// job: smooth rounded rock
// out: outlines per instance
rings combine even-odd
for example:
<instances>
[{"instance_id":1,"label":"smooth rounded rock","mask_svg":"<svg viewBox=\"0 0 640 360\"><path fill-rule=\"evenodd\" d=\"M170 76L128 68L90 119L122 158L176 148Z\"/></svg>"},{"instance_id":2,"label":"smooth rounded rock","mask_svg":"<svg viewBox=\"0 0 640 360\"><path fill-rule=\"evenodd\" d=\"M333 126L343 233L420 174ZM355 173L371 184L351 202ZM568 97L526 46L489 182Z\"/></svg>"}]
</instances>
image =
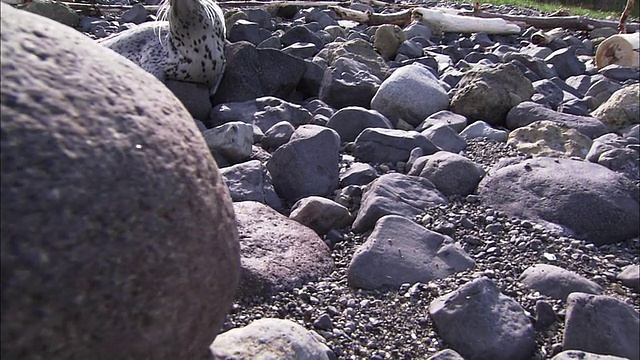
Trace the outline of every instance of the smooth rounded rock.
<instances>
[{"instance_id":1,"label":"smooth rounded rock","mask_svg":"<svg viewBox=\"0 0 640 360\"><path fill-rule=\"evenodd\" d=\"M557 266L546 264L536 264L529 267L521 274L520 281L526 286L548 296L565 301L569 295L574 292L578 292L594 294L599 294L603 292L603 288L598 284L583 277L573 272L569 271Z\"/></svg>"},{"instance_id":2,"label":"smooth rounded rock","mask_svg":"<svg viewBox=\"0 0 640 360\"><path fill-rule=\"evenodd\" d=\"M432 182L438 190L449 196L454 195L465 196L474 192L479 182L485 174L481 166L461 155L443 151L439 151L432 155L421 157L416 160L408 174L425 178Z\"/></svg>"},{"instance_id":3,"label":"smooth rounded rock","mask_svg":"<svg viewBox=\"0 0 640 360\"><path fill-rule=\"evenodd\" d=\"M191 359L202 355L220 329L233 298L239 274L239 252L236 227L230 199L217 168L189 113L165 86L143 70L72 29L33 14L0 5L2 45L1 51L2 201L1 257L2 265L2 358L83 359Z\"/></svg>"},{"instance_id":4,"label":"smooth rounded rock","mask_svg":"<svg viewBox=\"0 0 640 360\"><path fill-rule=\"evenodd\" d=\"M637 187L625 177L599 165L583 161L539 157L490 170L477 187L484 204L512 216L549 222L562 225L574 231L576 235L598 245L615 243L638 236L640 230L637 226L640 218Z\"/></svg>"},{"instance_id":5,"label":"smooth rounded rock","mask_svg":"<svg viewBox=\"0 0 640 360\"><path fill-rule=\"evenodd\" d=\"M610 98L590 114L599 119L612 131L618 131L627 127L640 123L640 103L638 100L640 96L640 85L636 83L622 88L613 93Z\"/></svg>"},{"instance_id":6,"label":"smooth rounded rock","mask_svg":"<svg viewBox=\"0 0 640 360\"><path fill-rule=\"evenodd\" d=\"M371 108L378 111L394 122L402 120L412 125L416 126L431 114L447 109L449 105L449 97L442 86L428 68L419 64L405 65L397 70L388 78L382 84L371 101Z\"/></svg>"},{"instance_id":7,"label":"smooth rounded rock","mask_svg":"<svg viewBox=\"0 0 640 360\"><path fill-rule=\"evenodd\" d=\"M308 331L301 325L289 320L270 318L262 318L254 321L244 327L233 329L220 335L211 345L210 349L214 359L229 359L242 360L265 359L294 360L330 360L336 357L327 346L323 338L316 333Z\"/></svg>"}]
</instances>

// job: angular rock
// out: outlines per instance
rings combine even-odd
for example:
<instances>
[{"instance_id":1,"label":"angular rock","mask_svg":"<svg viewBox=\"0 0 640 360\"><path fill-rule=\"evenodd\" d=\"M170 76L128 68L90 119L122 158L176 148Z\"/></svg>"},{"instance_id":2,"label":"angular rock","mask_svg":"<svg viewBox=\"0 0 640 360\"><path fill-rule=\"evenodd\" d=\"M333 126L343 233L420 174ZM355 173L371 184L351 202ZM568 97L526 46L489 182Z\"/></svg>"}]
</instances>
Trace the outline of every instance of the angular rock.
<instances>
[{"instance_id":1,"label":"angular rock","mask_svg":"<svg viewBox=\"0 0 640 360\"><path fill-rule=\"evenodd\" d=\"M374 167L366 163L354 162L339 176L340 180L340 187L345 187L351 185L365 185L376 179L378 176L378 174Z\"/></svg>"},{"instance_id":2,"label":"angular rock","mask_svg":"<svg viewBox=\"0 0 640 360\"><path fill-rule=\"evenodd\" d=\"M434 279L445 278L457 272L475 267L475 263L464 250L449 237L429 230L404 217L393 215L387 215L378 220L373 231L364 244L357 249L347 271L348 283L350 287L374 290L396 289L403 283L429 282Z\"/></svg>"},{"instance_id":3,"label":"angular rock","mask_svg":"<svg viewBox=\"0 0 640 360\"><path fill-rule=\"evenodd\" d=\"M597 163L600 156L603 153L609 150L620 148L624 147L627 143L625 139L619 135L614 133L607 133L595 139L594 140L590 149L586 157L586 160Z\"/></svg>"},{"instance_id":4,"label":"angular rock","mask_svg":"<svg viewBox=\"0 0 640 360\"><path fill-rule=\"evenodd\" d=\"M579 292L593 294L599 294L603 292L603 288L598 284L583 277L575 273L557 266L545 264L536 264L527 268L521 275L519 281L529 288L556 299L565 301L569 295L574 292Z\"/></svg>"},{"instance_id":5,"label":"angular rock","mask_svg":"<svg viewBox=\"0 0 640 360\"><path fill-rule=\"evenodd\" d=\"M366 66L366 67L371 74L381 80L386 79L389 70L383 58L378 54L370 43L362 39L354 39L344 42L337 42L331 43L326 46L327 52L327 62L330 67L332 65L340 59L348 59L356 61Z\"/></svg>"},{"instance_id":6,"label":"angular rock","mask_svg":"<svg viewBox=\"0 0 640 360\"><path fill-rule=\"evenodd\" d=\"M578 131L568 127L561 123L557 123L549 121L536 121L526 126L515 129L508 136L507 144L512 145L521 152L535 156L558 157L574 157L585 158L589 151L592 145L592 140Z\"/></svg>"},{"instance_id":7,"label":"angular rock","mask_svg":"<svg viewBox=\"0 0 640 360\"><path fill-rule=\"evenodd\" d=\"M338 134L333 130L315 125L302 125L294 132L289 142L278 148L267 163L267 168L272 175L274 186L278 194L289 202L294 202L304 197L313 195L328 196L338 185L340 139Z\"/></svg>"},{"instance_id":8,"label":"angular rock","mask_svg":"<svg viewBox=\"0 0 640 360\"><path fill-rule=\"evenodd\" d=\"M328 104L338 109L350 106L369 107L371 100L378 90L381 80L370 72L367 66L357 61L347 58L340 58L332 65L325 70L320 89L319 98Z\"/></svg>"},{"instance_id":9,"label":"angular rock","mask_svg":"<svg viewBox=\"0 0 640 360\"><path fill-rule=\"evenodd\" d=\"M281 37L281 41L284 46L289 46L295 43L311 43L315 46L318 52L324 46L323 41L316 35L311 32L307 27L300 25L294 26L285 32Z\"/></svg>"},{"instance_id":10,"label":"angular rock","mask_svg":"<svg viewBox=\"0 0 640 360\"><path fill-rule=\"evenodd\" d=\"M626 358L609 355L602 355L583 351L577 350L566 350L554 356L551 360L625 360L629 360Z\"/></svg>"},{"instance_id":11,"label":"angular rock","mask_svg":"<svg viewBox=\"0 0 640 360\"><path fill-rule=\"evenodd\" d=\"M467 141L448 125L444 125L430 127L420 133L426 137L437 147L445 151L454 153L458 153L467 147Z\"/></svg>"},{"instance_id":12,"label":"angular rock","mask_svg":"<svg viewBox=\"0 0 640 360\"><path fill-rule=\"evenodd\" d=\"M604 151L598 158L597 163L607 168L625 175L631 179L634 180L640 179L640 153L633 149L625 147L626 148L616 148Z\"/></svg>"},{"instance_id":13,"label":"angular rock","mask_svg":"<svg viewBox=\"0 0 640 360\"><path fill-rule=\"evenodd\" d=\"M566 79L571 76L581 75L585 73L586 68L585 64L579 60L575 54L575 50L571 48L563 48L555 51L545 58L545 62L554 66L555 69L561 79Z\"/></svg>"},{"instance_id":14,"label":"angular rock","mask_svg":"<svg viewBox=\"0 0 640 360\"><path fill-rule=\"evenodd\" d=\"M535 338L534 329L523 309L516 301L502 294L494 283L485 276L464 285L455 291L437 298L429 305L429 312L435 324L438 333L452 348L466 359L471 360L491 359L500 360L530 359L535 348Z\"/></svg>"},{"instance_id":15,"label":"angular rock","mask_svg":"<svg viewBox=\"0 0 640 360\"><path fill-rule=\"evenodd\" d=\"M487 123L483 121L476 121L466 127L460 132L460 136L465 139L480 138L486 138L500 142L506 142L508 137L508 131L496 129Z\"/></svg>"},{"instance_id":16,"label":"angular rock","mask_svg":"<svg viewBox=\"0 0 640 360\"><path fill-rule=\"evenodd\" d=\"M391 24L382 24L376 30L373 39L374 48L386 59L393 59L396 55L401 43L406 40L405 34L399 26Z\"/></svg>"},{"instance_id":17,"label":"angular rock","mask_svg":"<svg viewBox=\"0 0 640 360\"><path fill-rule=\"evenodd\" d=\"M432 155L420 157L416 160L408 174L425 178L432 182L438 190L448 196L455 195L465 196L473 193L485 173L481 166L463 156L445 151L439 151Z\"/></svg>"},{"instance_id":18,"label":"angular rock","mask_svg":"<svg viewBox=\"0 0 640 360\"><path fill-rule=\"evenodd\" d=\"M624 285L633 289L637 292L640 292L640 265L634 264L636 265L629 265L624 268L622 272L615 277Z\"/></svg>"},{"instance_id":19,"label":"angular rock","mask_svg":"<svg viewBox=\"0 0 640 360\"><path fill-rule=\"evenodd\" d=\"M414 131L407 131L391 129L374 128L370 128L362 131L359 136L355 139L353 153L356 160L369 163L383 163L387 162L394 163L401 161L407 161L412 150L417 147L422 149L424 154L432 154L439 150L436 146L423 135Z\"/></svg>"},{"instance_id":20,"label":"angular rock","mask_svg":"<svg viewBox=\"0 0 640 360\"><path fill-rule=\"evenodd\" d=\"M434 127L444 125L450 126L453 129L459 134L467 125L467 120L464 116L456 114L450 111L446 110L442 110L431 115L418 125L415 130L421 132L431 127Z\"/></svg>"},{"instance_id":21,"label":"angular rock","mask_svg":"<svg viewBox=\"0 0 640 360\"><path fill-rule=\"evenodd\" d=\"M282 121L275 124L266 131L263 138L261 139L261 143L262 147L268 150L275 150L280 146L288 142L295 130L295 128L290 122L286 121Z\"/></svg>"},{"instance_id":22,"label":"angular rock","mask_svg":"<svg viewBox=\"0 0 640 360\"><path fill-rule=\"evenodd\" d=\"M504 64L489 68L482 68L469 71L460 81L457 86L458 90L451 100L451 112L466 116L470 120L482 120L494 125L504 124L508 111L523 101L529 100L534 93L534 89L531 83L514 64Z\"/></svg>"},{"instance_id":23,"label":"angular rock","mask_svg":"<svg viewBox=\"0 0 640 360\"><path fill-rule=\"evenodd\" d=\"M550 80L544 79L532 83L536 93L542 95L546 103L548 103L552 109L556 110L563 100L564 96L563 94L563 90Z\"/></svg>"},{"instance_id":24,"label":"angular rock","mask_svg":"<svg viewBox=\"0 0 640 360\"><path fill-rule=\"evenodd\" d=\"M267 171L265 166L258 160L252 160L243 163L227 167L220 170L225 183L228 187L231 198L234 202L249 201L255 201L265 204L278 211L283 209L281 201L277 195L273 186L270 174Z\"/></svg>"},{"instance_id":25,"label":"angular rock","mask_svg":"<svg viewBox=\"0 0 640 360\"><path fill-rule=\"evenodd\" d=\"M393 125L391 123L386 117L375 110L368 110L362 107L352 106L343 108L336 112L329 120L326 126L334 130L340 135L342 142L353 142L359 134L364 130L368 128L380 128L393 129Z\"/></svg>"},{"instance_id":26,"label":"angular rock","mask_svg":"<svg viewBox=\"0 0 640 360\"><path fill-rule=\"evenodd\" d=\"M229 122L211 129L208 129L203 132L203 136L210 150L218 153L222 155L228 160L233 163L237 163L248 159L251 154L251 150L253 142L253 127L249 124L242 122Z\"/></svg>"},{"instance_id":27,"label":"angular rock","mask_svg":"<svg viewBox=\"0 0 640 360\"><path fill-rule=\"evenodd\" d=\"M414 126L418 125L427 117L441 110L447 109L449 105L449 99L445 90L428 68L416 63L399 68L383 82L371 101L371 108L380 112L393 122L402 120Z\"/></svg>"},{"instance_id":28,"label":"angular rock","mask_svg":"<svg viewBox=\"0 0 640 360\"><path fill-rule=\"evenodd\" d=\"M623 82L629 80L640 80L640 69L632 67L624 66L617 64L610 64L598 70L599 73L610 79Z\"/></svg>"},{"instance_id":29,"label":"angular rock","mask_svg":"<svg viewBox=\"0 0 640 360\"><path fill-rule=\"evenodd\" d=\"M226 103L217 105L212 109L209 118L209 127L216 126L233 121L242 121L256 126L265 132L280 121L287 121L296 126L309 123L312 118L312 114L306 109L299 105L287 102L274 97L263 97L243 102Z\"/></svg>"},{"instance_id":30,"label":"angular rock","mask_svg":"<svg viewBox=\"0 0 640 360\"><path fill-rule=\"evenodd\" d=\"M640 359L640 344L638 340L640 336L640 316L632 307L612 297L603 295L593 295L581 293L574 293L568 296L563 343L563 350L579 350L606 355L611 355L633 359Z\"/></svg>"},{"instance_id":31,"label":"angular rock","mask_svg":"<svg viewBox=\"0 0 640 360\"><path fill-rule=\"evenodd\" d=\"M249 42L256 46L262 42L263 40L260 34L260 27L258 23L250 21L244 19L240 19L235 22L227 32L228 33L227 37L229 41L233 43L241 41Z\"/></svg>"},{"instance_id":32,"label":"angular rock","mask_svg":"<svg viewBox=\"0 0 640 360\"><path fill-rule=\"evenodd\" d=\"M621 89L622 87L617 81L613 81L605 78L594 82L585 93L585 97L587 97L591 100L590 109L594 109L600 106L612 96L612 94Z\"/></svg>"},{"instance_id":33,"label":"angular rock","mask_svg":"<svg viewBox=\"0 0 640 360\"><path fill-rule=\"evenodd\" d=\"M341 229L347 226L352 222L353 218L348 209L341 205L331 200L316 196L311 196L299 200L293 205L289 218L298 222L312 229L320 236L324 235L333 229Z\"/></svg>"},{"instance_id":34,"label":"angular rock","mask_svg":"<svg viewBox=\"0 0 640 360\"><path fill-rule=\"evenodd\" d=\"M233 203L240 238L241 274L237 297L266 296L282 291L286 291L318 279L329 274L333 269L334 264L328 247L313 230L280 214L274 210L263 204L251 201Z\"/></svg>"},{"instance_id":35,"label":"angular rock","mask_svg":"<svg viewBox=\"0 0 640 360\"><path fill-rule=\"evenodd\" d=\"M291 99L300 81L306 70L306 65L304 60L274 49L257 49L253 44L243 41L229 44L225 47L225 56L227 60L225 73L212 100L213 105L224 103L248 101L259 97L272 96L287 100Z\"/></svg>"},{"instance_id":36,"label":"angular rock","mask_svg":"<svg viewBox=\"0 0 640 360\"><path fill-rule=\"evenodd\" d=\"M417 22L414 22L404 28L403 31L407 40L409 40L415 37L420 37L426 39L430 39L432 34L431 30L428 25L421 24Z\"/></svg>"},{"instance_id":37,"label":"angular rock","mask_svg":"<svg viewBox=\"0 0 640 360\"><path fill-rule=\"evenodd\" d=\"M637 189L630 180L602 166L583 161L539 157L491 170L478 185L478 192L484 204L496 210L503 211L510 216L548 222L562 225L574 231L576 235L598 245L614 243L638 236L640 230L637 225L640 217Z\"/></svg>"},{"instance_id":38,"label":"angular rock","mask_svg":"<svg viewBox=\"0 0 640 360\"><path fill-rule=\"evenodd\" d=\"M640 105L638 99L640 95L640 84L635 84L626 86L613 93L610 98L591 113L591 116L597 118L605 124L610 131L618 131L629 126L640 123Z\"/></svg>"},{"instance_id":39,"label":"angular rock","mask_svg":"<svg viewBox=\"0 0 640 360\"><path fill-rule=\"evenodd\" d=\"M73 29L37 15L14 9L2 2L0 6L2 44L0 51L1 167L1 250L2 276L1 345L3 358L76 359L190 359L200 357L220 328L231 305L239 274L239 250L232 206L218 170L192 118L177 98L158 79Z\"/></svg>"},{"instance_id":40,"label":"angular rock","mask_svg":"<svg viewBox=\"0 0 640 360\"><path fill-rule=\"evenodd\" d=\"M528 125L536 121L551 121L563 124L579 131L583 134L593 139L608 132L607 127L599 120L593 117L572 115L570 114L560 113L533 102L523 102L510 110L506 118L506 127L512 130Z\"/></svg>"},{"instance_id":41,"label":"angular rock","mask_svg":"<svg viewBox=\"0 0 640 360\"><path fill-rule=\"evenodd\" d=\"M210 346L211 353L215 359L233 359L240 360L263 359L298 360L328 360L335 359L335 356L322 337L315 332L306 330L303 326L289 320L270 318L264 318L253 321L247 326L230 330L220 335Z\"/></svg>"},{"instance_id":42,"label":"angular rock","mask_svg":"<svg viewBox=\"0 0 640 360\"><path fill-rule=\"evenodd\" d=\"M362 233L372 228L378 219L385 215L400 215L409 218L421 214L427 209L440 204L447 204L448 200L431 182L423 178L395 173L389 173L381 176L369 184L362 197L361 206L356 218L352 226L354 232Z\"/></svg>"}]
</instances>

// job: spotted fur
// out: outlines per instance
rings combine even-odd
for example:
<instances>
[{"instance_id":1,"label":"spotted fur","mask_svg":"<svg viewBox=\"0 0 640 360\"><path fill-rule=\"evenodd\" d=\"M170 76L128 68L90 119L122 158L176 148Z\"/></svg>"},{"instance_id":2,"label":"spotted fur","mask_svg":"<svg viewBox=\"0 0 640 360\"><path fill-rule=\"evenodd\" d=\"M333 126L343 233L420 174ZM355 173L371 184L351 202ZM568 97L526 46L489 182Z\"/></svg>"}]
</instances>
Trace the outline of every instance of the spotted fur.
<instances>
[{"instance_id":1,"label":"spotted fur","mask_svg":"<svg viewBox=\"0 0 640 360\"><path fill-rule=\"evenodd\" d=\"M222 10L214 0L163 0L158 15L159 21L146 23L104 39L99 42L132 61L162 81L171 79L205 84L215 91L223 75L225 66L224 48L225 40L225 24Z\"/></svg>"}]
</instances>

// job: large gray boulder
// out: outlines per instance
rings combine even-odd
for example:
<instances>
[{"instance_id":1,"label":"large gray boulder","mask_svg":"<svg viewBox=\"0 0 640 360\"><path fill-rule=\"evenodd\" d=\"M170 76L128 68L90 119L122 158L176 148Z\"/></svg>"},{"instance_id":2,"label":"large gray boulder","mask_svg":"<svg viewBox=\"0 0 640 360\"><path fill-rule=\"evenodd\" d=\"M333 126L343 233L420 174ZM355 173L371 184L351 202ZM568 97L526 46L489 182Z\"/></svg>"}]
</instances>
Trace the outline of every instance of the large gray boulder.
<instances>
[{"instance_id":1,"label":"large gray boulder","mask_svg":"<svg viewBox=\"0 0 640 360\"><path fill-rule=\"evenodd\" d=\"M282 291L290 290L309 281L314 281L329 274L333 269L334 264L328 247L313 230L301 224L282 215L265 205L257 202L246 201L233 203L233 207L236 215L240 240L242 274L238 290L238 297L267 296Z\"/></svg>"},{"instance_id":2,"label":"large gray boulder","mask_svg":"<svg viewBox=\"0 0 640 360\"><path fill-rule=\"evenodd\" d=\"M578 236L598 245L619 242L638 236L640 230L638 226L640 215L637 187L623 175L614 172L602 166L588 162L565 159L538 157L502 167L496 166L483 179L477 188L484 204L511 216L553 223L569 228Z\"/></svg>"},{"instance_id":3,"label":"large gray boulder","mask_svg":"<svg viewBox=\"0 0 640 360\"><path fill-rule=\"evenodd\" d=\"M514 64L504 64L489 68L481 68L467 72L457 85L458 90L451 100L451 112L466 116L471 121L482 120L492 125L503 125L509 110L523 101L529 100L534 93L534 89L531 83Z\"/></svg>"},{"instance_id":4,"label":"large gray boulder","mask_svg":"<svg viewBox=\"0 0 640 360\"><path fill-rule=\"evenodd\" d=\"M394 122L402 120L414 126L418 125L427 117L439 111L447 109L449 105L449 99L445 90L428 68L417 63L399 68L392 73L382 84L371 101L371 108L378 111Z\"/></svg>"},{"instance_id":5,"label":"large gray boulder","mask_svg":"<svg viewBox=\"0 0 640 360\"><path fill-rule=\"evenodd\" d=\"M640 359L640 344L638 340L640 336L640 318L638 313L629 305L610 296L579 293L574 293L568 296L563 345L564 350L579 350L606 355L611 355L633 359Z\"/></svg>"},{"instance_id":6,"label":"large gray boulder","mask_svg":"<svg viewBox=\"0 0 640 360\"><path fill-rule=\"evenodd\" d=\"M288 143L281 146L275 151L266 166L272 176L274 187L280 196L290 202L294 202L304 197L313 195L322 196L328 196L337 188L339 179L339 162L340 136L333 130L316 125L304 125L296 129Z\"/></svg>"},{"instance_id":7,"label":"large gray boulder","mask_svg":"<svg viewBox=\"0 0 640 360\"><path fill-rule=\"evenodd\" d=\"M225 46L226 66L225 73L212 101L214 105L229 102L240 102L266 96L273 96L287 100L291 100L305 74L308 65L304 60L275 49L259 49L249 42L241 41L234 43L230 43Z\"/></svg>"},{"instance_id":8,"label":"large gray boulder","mask_svg":"<svg viewBox=\"0 0 640 360\"><path fill-rule=\"evenodd\" d=\"M327 346L323 338L315 332L309 331L302 326L290 320L271 318L262 318L254 321L243 327L230 330L222 334L212 343L210 348L214 359L229 359L242 360L265 359L292 360L328 360L335 359L335 355Z\"/></svg>"},{"instance_id":9,"label":"large gray boulder","mask_svg":"<svg viewBox=\"0 0 640 360\"><path fill-rule=\"evenodd\" d=\"M445 195L440 192L428 179L396 173L390 173L381 176L369 184L362 197L360 208L352 226L354 232L364 232L372 228L378 219L385 215L399 215L410 218L423 213L426 209L449 202Z\"/></svg>"},{"instance_id":10,"label":"large gray boulder","mask_svg":"<svg viewBox=\"0 0 640 360\"><path fill-rule=\"evenodd\" d=\"M527 101L519 104L510 110L506 118L506 127L512 130L526 126L537 121L548 121L560 123L570 128L574 128L590 138L596 138L608 132L607 127L597 118L585 116L581 116L565 113L561 113L532 102Z\"/></svg>"},{"instance_id":11,"label":"large gray boulder","mask_svg":"<svg viewBox=\"0 0 640 360\"><path fill-rule=\"evenodd\" d=\"M231 304L239 276L239 247L231 202L217 168L189 113L164 85L140 68L68 27L0 4L2 44L0 58L2 79L0 83L2 141L0 154L1 170L1 252L2 274L1 345L3 358L80 359L187 359L200 357L216 335Z\"/></svg>"},{"instance_id":12,"label":"large gray boulder","mask_svg":"<svg viewBox=\"0 0 640 360\"><path fill-rule=\"evenodd\" d=\"M534 329L523 308L514 300L502 294L495 284L489 278L483 277L463 285L455 291L437 298L429 306L429 312L435 324L438 334L458 353L468 360L482 360L486 359L507 360L530 359L535 348L535 338Z\"/></svg>"},{"instance_id":13,"label":"large gray boulder","mask_svg":"<svg viewBox=\"0 0 640 360\"><path fill-rule=\"evenodd\" d=\"M457 272L475 267L475 263L464 250L449 237L427 229L406 218L395 215L387 215L378 220L373 231L365 243L357 249L349 266L347 275L349 286L371 290L396 289L403 283L414 283L419 282L426 283L434 279L445 278Z\"/></svg>"}]
</instances>

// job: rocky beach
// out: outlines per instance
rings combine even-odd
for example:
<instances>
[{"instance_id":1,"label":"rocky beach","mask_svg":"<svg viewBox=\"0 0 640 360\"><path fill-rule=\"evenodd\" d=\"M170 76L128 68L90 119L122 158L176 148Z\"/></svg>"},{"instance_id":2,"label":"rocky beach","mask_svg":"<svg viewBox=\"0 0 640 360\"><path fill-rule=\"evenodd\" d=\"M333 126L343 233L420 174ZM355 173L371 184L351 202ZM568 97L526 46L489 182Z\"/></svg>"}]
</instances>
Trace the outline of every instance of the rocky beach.
<instances>
[{"instance_id":1,"label":"rocky beach","mask_svg":"<svg viewBox=\"0 0 640 360\"><path fill-rule=\"evenodd\" d=\"M215 160L231 197L240 241L241 272L238 290L218 336L202 358L229 359L557 359L639 359L640 353L640 71L638 66L619 65L597 66L594 59L599 44L618 30L612 28L566 29L549 44L531 40L542 29L523 25L519 34L452 33L414 17L410 23L369 25L342 18L329 6L230 7L221 2L226 22L226 71L216 91L205 85L168 80L165 84L190 113ZM138 4L127 12L59 19L95 41L156 19ZM386 15L411 7L472 11L470 4L416 0L399 3L350 3L350 9ZM536 17L550 16L525 7L482 5L483 12Z\"/></svg>"}]
</instances>

